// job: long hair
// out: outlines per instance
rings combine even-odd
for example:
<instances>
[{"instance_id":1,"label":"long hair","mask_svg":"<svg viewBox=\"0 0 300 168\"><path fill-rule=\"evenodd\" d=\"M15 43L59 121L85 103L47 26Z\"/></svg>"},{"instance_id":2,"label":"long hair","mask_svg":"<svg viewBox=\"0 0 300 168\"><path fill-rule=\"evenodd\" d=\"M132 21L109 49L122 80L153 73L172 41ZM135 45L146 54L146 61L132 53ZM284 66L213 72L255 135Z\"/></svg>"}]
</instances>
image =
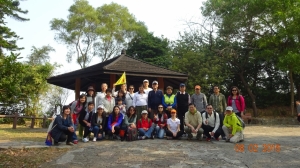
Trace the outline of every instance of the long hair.
<instances>
[{"instance_id":1,"label":"long hair","mask_svg":"<svg viewBox=\"0 0 300 168\"><path fill-rule=\"evenodd\" d=\"M115 120L116 116L115 109L118 108L120 110L119 106L115 105L117 106L114 106L112 114L112 116L113 122ZM120 114L120 111L118 115L120 116L121 112Z\"/></svg>"},{"instance_id":2,"label":"long hair","mask_svg":"<svg viewBox=\"0 0 300 168\"><path fill-rule=\"evenodd\" d=\"M122 93L124 95L120 98L122 98L122 100L124 100L126 95L125 95L124 91L120 90L118 92L117 98L119 98L119 93Z\"/></svg>"},{"instance_id":3,"label":"long hair","mask_svg":"<svg viewBox=\"0 0 300 168\"><path fill-rule=\"evenodd\" d=\"M62 113L65 113L63 112L67 109L71 110L70 106L68 105L64 105L62 109Z\"/></svg>"},{"instance_id":4,"label":"long hair","mask_svg":"<svg viewBox=\"0 0 300 168\"><path fill-rule=\"evenodd\" d=\"M240 94L240 92L237 86L232 86L230 90L230 94L232 98L233 95L232 90L233 89L235 88L237 91L237 96L241 95Z\"/></svg>"},{"instance_id":5,"label":"long hair","mask_svg":"<svg viewBox=\"0 0 300 168\"><path fill-rule=\"evenodd\" d=\"M83 105L85 105L87 100L87 98L85 94L81 94L79 97L79 99L77 101L76 107L79 107L81 102L80 101L81 98L85 97L85 102L83 102Z\"/></svg>"},{"instance_id":6,"label":"long hair","mask_svg":"<svg viewBox=\"0 0 300 168\"><path fill-rule=\"evenodd\" d=\"M126 114L129 118L131 114L130 113L130 109L133 109L134 111L134 115L133 113L131 117L135 117L136 115L136 111L134 107L132 106L130 106L127 111Z\"/></svg>"}]
</instances>

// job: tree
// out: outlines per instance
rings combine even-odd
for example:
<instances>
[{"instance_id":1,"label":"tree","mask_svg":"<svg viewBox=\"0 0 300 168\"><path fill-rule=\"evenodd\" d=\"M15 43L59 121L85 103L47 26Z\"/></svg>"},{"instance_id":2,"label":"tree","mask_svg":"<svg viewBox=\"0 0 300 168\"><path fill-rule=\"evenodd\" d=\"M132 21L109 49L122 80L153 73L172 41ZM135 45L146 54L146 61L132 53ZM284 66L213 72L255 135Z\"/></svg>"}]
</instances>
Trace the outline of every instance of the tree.
<instances>
[{"instance_id":1,"label":"tree","mask_svg":"<svg viewBox=\"0 0 300 168\"><path fill-rule=\"evenodd\" d=\"M106 4L96 9L90 5L87 0L76 0L74 5L69 8L69 13L68 20L60 19L54 19L50 22L52 31L53 29L56 33L55 40L64 44L66 44L69 50L67 56L67 61L70 62L75 58L77 63L84 69L92 60L96 56L100 57L104 61L110 58L118 52L126 45L126 40L130 40L136 32L143 28L143 26L137 22L133 15L129 13L127 8L117 4L116 3Z\"/></svg>"},{"instance_id":2,"label":"tree","mask_svg":"<svg viewBox=\"0 0 300 168\"><path fill-rule=\"evenodd\" d=\"M1 0L0 11L0 55L4 54L3 53L3 49L5 49L9 51L14 51L22 49L17 46L16 41L19 39L21 39L18 35L5 25L5 21L3 20L7 17L10 17L15 19L19 21L28 21L29 19L24 18L18 15L21 14L27 14L28 12L27 10L23 10L20 8L19 7L19 1L5 0Z\"/></svg>"},{"instance_id":3,"label":"tree","mask_svg":"<svg viewBox=\"0 0 300 168\"><path fill-rule=\"evenodd\" d=\"M155 65L160 66L165 68L169 68L171 65L170 48L168 39L163 37L163 35L161 38L157 37L156 38L153 34L147 31L146 32L142 32L137 34L128 44L127 54L133 56L133 57Z\"/></svg>"},{"instance_id":4,"label":"tree","mask_svg":"<svg viewBox=\"0 0 300 168\"><path fill-rule=\"evenodd\" d=\"M54 52L55 50L54 48L48 45L49 46L43 46L40 48L38 48L34 46L32 46L31 53L28 57L28 63L33 65L40 64L45 64L45 63L50 61L50 55L49 57L50 52Z\"/></svg>"}]
</instances>

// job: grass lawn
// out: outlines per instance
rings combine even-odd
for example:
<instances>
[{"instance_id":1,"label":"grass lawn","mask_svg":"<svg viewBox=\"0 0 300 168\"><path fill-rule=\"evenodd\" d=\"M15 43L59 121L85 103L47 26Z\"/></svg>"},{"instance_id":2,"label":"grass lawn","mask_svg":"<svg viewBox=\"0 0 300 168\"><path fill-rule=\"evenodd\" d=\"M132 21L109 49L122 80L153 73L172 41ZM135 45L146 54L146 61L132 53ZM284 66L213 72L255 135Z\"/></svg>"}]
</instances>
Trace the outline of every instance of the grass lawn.
<instances>
[{"instance_id":1,"label":"grass lawn","mask_svg":"<svg viewBox=\"0 0 300 168\"><path fill-rule=\"evenodd\" d=\"M49 162L53 159L58 157L70 149L62 148L32 148L30 149L0 149L0 160L1 160L0 164L0 168L28 168L34 168L40 166L42 163Z\"/></svg>"},{"instance_id":2,"label":"grass lawn","mask_svg":"<svg viewBox=\"0 0 300 168\"><path fill-rule=\"evenodd\" d=\"M6 149L0 149L0 168L10 168L25 167L32 168L37 167L43 163L48 162L60 156L64 153L70 149L68 148L55 148L52 147L48 148L40 148ZM0 140L19 141L29 141L40 142L44 143L47 133L46 134L47 129L40 128L36 128L32 129L24 126L17 126L17 129L12 129L12 125L4 124L0 124Z\"/></svg>"},{"instance_id":3,"label":"grass lawn","mask_svg":"<svg viewBox=\"0 0 300 168\"><path fill-rule=\"evenodd\" d=\"M40 128L36 128L32 129L28 127L21 126L17 126L17 128L16 129L12 129L12 125L6 124L1 124L0 127L0 140L20 141L37 141L41 142L45 141L45 139L47 135L47 129Z\"/></svg>"}]
</instances>

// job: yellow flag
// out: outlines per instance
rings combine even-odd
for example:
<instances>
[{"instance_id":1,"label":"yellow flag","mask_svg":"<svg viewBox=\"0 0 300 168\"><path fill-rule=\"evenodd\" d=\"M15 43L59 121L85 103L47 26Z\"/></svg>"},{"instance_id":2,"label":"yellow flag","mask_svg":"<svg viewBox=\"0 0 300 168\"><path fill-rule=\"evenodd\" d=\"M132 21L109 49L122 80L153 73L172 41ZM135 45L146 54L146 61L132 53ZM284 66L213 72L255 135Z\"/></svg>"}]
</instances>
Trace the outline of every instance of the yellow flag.
<instances>
[{"instance_id":1,"label":"yellow flag","mask_svg":"<svg viewBox=\"0 0 300 168\"><path fill-rule=\"evenodd\" d=\"M126 83L126 76L125 72L124 72L117 82L116 81L115 85L121 85Z\"/></svg>"}]
</instances>

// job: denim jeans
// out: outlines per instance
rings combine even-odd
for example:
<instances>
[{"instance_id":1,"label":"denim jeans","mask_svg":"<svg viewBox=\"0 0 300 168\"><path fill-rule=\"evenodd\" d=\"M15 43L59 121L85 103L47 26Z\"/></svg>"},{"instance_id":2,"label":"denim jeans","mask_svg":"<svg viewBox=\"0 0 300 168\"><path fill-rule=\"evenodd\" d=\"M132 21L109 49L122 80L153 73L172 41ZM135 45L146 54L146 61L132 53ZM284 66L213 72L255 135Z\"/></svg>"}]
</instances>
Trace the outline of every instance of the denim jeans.
<instances>
[{"instance_id":1,"label":"denim jeans","mask_svg":"<svg viewBox=\"0 0 300 168\"><path fill-rule=\"evenodd\" d=\"M140 137L141 136L146 136L147 138L151 138L151 135L154 129L152 126L146 131L142 128L140 128L138 129Z\"/></svg>"},{"instance_id":2,"label":"denim jeans","mask_svg":"<svg viewBox=\"0 0 300 168\"><path fill-rule=\"evenodd\" d=\"M73 142L75 140L78 140L76 133L76 130L78 126L78 124L74 124L76 125L73 125L74 129L74 132L72 138Z\"/></svg>"},{"instance_id":3,"label":"denim jeans","mask_svg":"<svg viewBox=\"0 0 300 168\"><path fill-rule=\"evenodd\" d=\"M155 127L156 133L157 138L161 139L164 138L165 129L158 126Z\"/></svg>"},{"instance_id":4,"label":"denim jeans","mask_svg":"<svg viewBox=\"0 0 300 168\"><path fill-rule=\"evenodd\" d=\"M96 137L98 141L99 140L101 140L106 137L105 136L103 133L103 129L100 129L99 126L94 126L93 129L92 133L93 132L94 133L94 137ZM102 137L100 138L98 138L98 134L100 133L101 135L102 133Z\"/></svg>"}]
</instances>

